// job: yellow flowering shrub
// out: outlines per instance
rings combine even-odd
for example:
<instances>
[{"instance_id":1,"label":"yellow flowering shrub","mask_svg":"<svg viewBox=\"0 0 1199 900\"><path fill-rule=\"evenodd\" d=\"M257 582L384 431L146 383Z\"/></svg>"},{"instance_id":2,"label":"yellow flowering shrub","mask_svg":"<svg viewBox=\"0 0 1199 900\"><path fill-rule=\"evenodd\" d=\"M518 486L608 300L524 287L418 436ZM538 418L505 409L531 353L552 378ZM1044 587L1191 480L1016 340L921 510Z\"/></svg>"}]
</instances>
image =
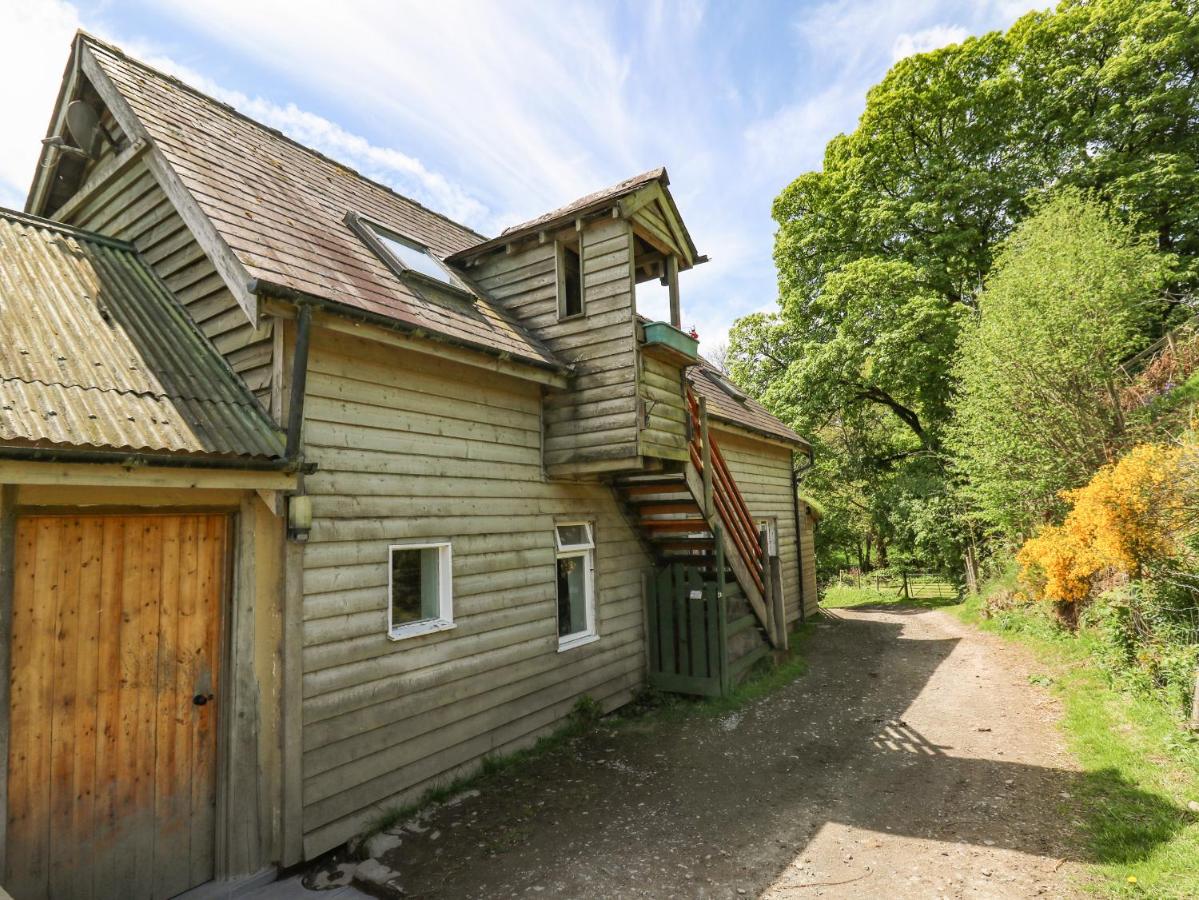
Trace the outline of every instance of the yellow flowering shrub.
<instances>
[{"instance_id":1,"label":"yellow flowering shrub","mask_svg":"<svg viewBox=\"0 0 1199 900\"><path fill-rule=\"evenodd\" d=\"M1189 480L1184 474L1184 449L1155 444L1141 444L1117 462L1101 468L1086 486L1062 495L1072 505L1062 525L1047 525L1024 544L1017 556L1023 578L1044 598L1074 603L1087 598L1094 576L1110 568L1135 578L1145 565L1178 553Z\"/></svg>"}]
</instances>

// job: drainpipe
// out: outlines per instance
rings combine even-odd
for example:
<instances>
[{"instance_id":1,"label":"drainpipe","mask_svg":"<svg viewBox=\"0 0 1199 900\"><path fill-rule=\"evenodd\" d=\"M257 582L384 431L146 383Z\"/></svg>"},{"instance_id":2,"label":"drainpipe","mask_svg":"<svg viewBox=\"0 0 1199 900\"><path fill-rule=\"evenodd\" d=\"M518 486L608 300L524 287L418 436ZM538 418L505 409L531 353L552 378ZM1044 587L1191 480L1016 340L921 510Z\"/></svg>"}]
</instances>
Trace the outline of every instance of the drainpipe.
<instances>
[{"instance_id":1,"label":"drainpipe","mask_svg":"<svg viewBox=\"0 0 1199 900\"><path fill-rule=\"evenodd\" d=\"M298 308L297 334L288 412L288 424L285 456L289 459L297 458L301 439L311 327L311 305L301 303Z\"/></svg>"}]
</instances>

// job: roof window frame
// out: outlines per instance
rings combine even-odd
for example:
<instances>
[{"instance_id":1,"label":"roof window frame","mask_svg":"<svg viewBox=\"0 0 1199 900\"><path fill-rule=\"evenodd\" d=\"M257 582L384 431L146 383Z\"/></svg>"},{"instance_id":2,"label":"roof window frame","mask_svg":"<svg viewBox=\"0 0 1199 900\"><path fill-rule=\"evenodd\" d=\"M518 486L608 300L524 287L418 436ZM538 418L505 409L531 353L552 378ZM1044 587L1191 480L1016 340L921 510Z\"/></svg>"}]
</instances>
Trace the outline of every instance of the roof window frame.
<instances>
[{"instance_id":1,"label":"roof window frame","mask_svg":"<svg viewBox=\"0 0 1199 900\"><path fill-rule=\"evenodd\" d=\"M436 256L428 245L407 236L398 230L361 213L352 210L346 213L344 221L361 241L404 283L420 292L420 288L446 292L453 296L473 303L476 299L474 292L466 286L459 275L443 260ZM408 266L386 246L381 237L407 245L412 249L425 255L446 274L447 280L443 281Z\"/></svg>"}]
</instances>

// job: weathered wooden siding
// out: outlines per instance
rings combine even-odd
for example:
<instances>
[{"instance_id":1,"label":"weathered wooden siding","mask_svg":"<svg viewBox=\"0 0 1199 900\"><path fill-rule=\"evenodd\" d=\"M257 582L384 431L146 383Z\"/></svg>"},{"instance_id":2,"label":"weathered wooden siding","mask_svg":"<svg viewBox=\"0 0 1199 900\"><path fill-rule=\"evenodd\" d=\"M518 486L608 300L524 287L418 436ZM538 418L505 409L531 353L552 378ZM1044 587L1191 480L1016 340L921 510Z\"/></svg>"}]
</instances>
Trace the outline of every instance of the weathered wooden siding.
<instances>
[{"instance_id":1,"label":"weathered wooden siding","mask_svg":"<svg viewBox=\"0 0 1199 900\"><path fill-rule=\"evenodd\" d=\"M644 425L639 434L640 454L648 456L686 461L689 457L687 446L686 404L681 370L675 365L641 354L638 389L644 415Z\"/></svg>"},{"instance_id":2,"label":"weathered wooden siding","mask_svg":"<svg viewBox=\"0 0 1199 900\"><path fill-rule=\"evenodd\" d=\"M605 485L544 481L540 456L539 392L536 387L495 375L483 377L463 366L316 329L310 358L304 431L307 457L320 466L305 482L313 498L314 524L303 554L303 794L306 855L322 852L352 836L382 804L400 803L482 757L525 745L560 721L581 694L589 694L610 708L625 701L644 676L641 579L650 562ZM387 639L387 545L410 538L440 538L452 541L455 630L394 641ZM598 545L596 583L599 642L558 653L553 523L556 517L594 518Z\"/></svg>"},{"instance_id":3,"label":"weathered wooden siding","mask_svg":"<svg viewBox=\"0 0 1199 900\"><path fill-rule=\"evenodd\" d=\"M713 421L712 426L729 468L754 518L776 518L787 622L794 622L799 617L799 581L796 561L795 514L792 501L791 452L779 445L746 437L743 433L731 433Z\"/></svg>"},{"instance_id":4,"label":"weathered wooden siding","mask_svg":"<svg viewBox=\"0 0 1199 900\"><path fill-rule=\"evenodd\" d=\"M545 462L547 466L630 458L637 456L637 380L631 231L624 220L602 219L581 231L585 315L560 322L558 312L557 279L554 244L549 242L512 254L495 254L471 273L477 283L562 359L576 366L571 390L548 395L545 402Z\"/></svg>"},{"instance_id":5,"label":"weathered wooden siding","mask_svg":"<svg viewBox=\"0 0 1199 900\"><path fill-rule=\"evenodd\" d=\"M67 212L66 220L69 224L132 242L189 312L196 323L265 406L269 408L272 366L272 319L267 319L255 330L145 164L138 161L105 185L82 188L93 195Z\"/></svg>"},{"instance_id":6,"label":"weathered wooden siding","mask_svg":"<svg viewBox=\"0 0 1199 900\"><path fill-rule=\"evenodd\" d=\"M803 585L803 596L805 604L805 613L809 616L814 615L818 610L818 583L816 573L815 540L815 531L813 522L805 504L800 500L801 542Z\"/></svg>"}]
</instances>

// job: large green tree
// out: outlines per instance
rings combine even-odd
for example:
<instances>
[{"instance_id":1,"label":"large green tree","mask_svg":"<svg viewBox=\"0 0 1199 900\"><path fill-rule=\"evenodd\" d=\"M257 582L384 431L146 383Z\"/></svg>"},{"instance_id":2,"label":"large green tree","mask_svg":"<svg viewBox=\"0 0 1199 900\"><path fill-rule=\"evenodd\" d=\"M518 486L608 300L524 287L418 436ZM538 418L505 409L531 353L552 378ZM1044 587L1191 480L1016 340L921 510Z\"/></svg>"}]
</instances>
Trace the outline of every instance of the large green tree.
<instances>
[{"instance_id":1,"label":"large green tree","mask_svg":"<svg viewBox=\"0 0 1199 900\"><path fill-rule=\"evenodd\" d=\"M956 372L961 389L949 442L966 477L965 488L985 522L1017 537L1053 508L1059 491L1083 484L1107 459L1123 426L1111 376L1120 361L1145 344L1148 323L1161 313L1161 290L1171 272L1170 259L1116 218L1110 209L1068 188L1020 225L1003 246L980 298L979 312L964 331Z\"/></svg>"},{"instance_id":2,"label":"large green tree","mask_svg":"<svg viewBox=\"0 0 1199 900\"><path fill-rule=\"evenodd\" d=\"M862 409L876 410L906 433L869 442L892 447L874 455L880 477L892 478L907 465L920 468L913 485L948 471L942 439L952 408L951 370L962 324L971 314L1000 244L1044 194L1069 185L1095 192L1180 259L1172 287L1177 293L1192 290L1199 273L1199 0L1065 0L1055 10L1029 13L1008 30L900 61L870 93L857 129L828 143L822 170L800 175L774 201L780 311L741 320L731 334L727 360L730 373L796 427L809 432L862 419ZM951 496L945 483L929 497Z\"/></svg>"}]
</instances>

